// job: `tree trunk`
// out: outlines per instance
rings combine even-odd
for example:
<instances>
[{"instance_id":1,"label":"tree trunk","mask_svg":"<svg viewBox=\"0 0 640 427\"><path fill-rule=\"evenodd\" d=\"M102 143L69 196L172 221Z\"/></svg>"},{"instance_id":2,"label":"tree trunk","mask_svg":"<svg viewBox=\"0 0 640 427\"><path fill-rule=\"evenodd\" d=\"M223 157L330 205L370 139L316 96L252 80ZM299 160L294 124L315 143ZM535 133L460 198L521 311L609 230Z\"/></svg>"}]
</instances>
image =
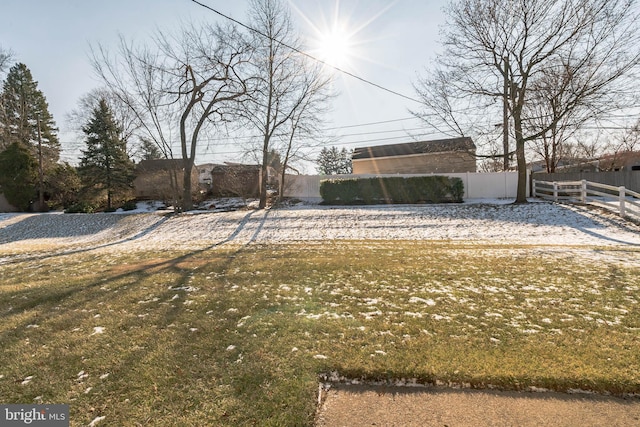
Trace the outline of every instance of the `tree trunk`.
<instances>
[{"instance_id":1,"label":"tree trunk","mask_svg":"<svg viewBox=\"0 0 640 427\"><path fill-rule=\"evenodd\" d=\"M267 202L267 192L268 170L268 139L269 138L265 137L265 142L263 148L263 153L261 171L260 190L259 209L263 209L266 208Z\"/></svg>"},{"instance_id":2,"label":"tree trunk","mask_svg":"<svg viewBox=\"0 0 640 427\"><path fill-rule=\"evenodd\" d=\"M502 126L503 134L503 171L509 171L509 138L508 134L509 120L508 112L509 92L509 82L508 78L509 66L509 60L508 56L504 56L504 71L503 100L503 122Z\"/></svg>"},{"instance_id":3,"label":"tree trunk","mask_svg":"<svg viewBox=\"0 0 640 427\"><path fill-rule=\"evenodd\" d=\"M527 169L525 151L525 141L523 136L522 123L520 117L520 109L513 114L516 144L516 152L518 176L517 189L517 193L515 202L516 204L527 203Z\"/></svg>"},{"instance_id":4,"label":"tree trunk","mask_svg":"<svg viewBox=\"0 0 640 427\"><path fill-rule=\"evenodd\" d=\"M183 185L182 210L185 211L193 210L192 189L191 173L193 166L193 159L185 158L183 161L184 168L183 181Z\"/></svg>"},{"instance_id":5,"label":"tree trunk","mask_svg":"<svg viewBox=\"0 0 640 427\"><path fill-rule=\"evenodd\" d=\"M518 172L517 195L515 203L527 203L527 168L525 156L525 144L523 138L516 139L516 154L517 158Z\"/></svg>"}]
</instances>

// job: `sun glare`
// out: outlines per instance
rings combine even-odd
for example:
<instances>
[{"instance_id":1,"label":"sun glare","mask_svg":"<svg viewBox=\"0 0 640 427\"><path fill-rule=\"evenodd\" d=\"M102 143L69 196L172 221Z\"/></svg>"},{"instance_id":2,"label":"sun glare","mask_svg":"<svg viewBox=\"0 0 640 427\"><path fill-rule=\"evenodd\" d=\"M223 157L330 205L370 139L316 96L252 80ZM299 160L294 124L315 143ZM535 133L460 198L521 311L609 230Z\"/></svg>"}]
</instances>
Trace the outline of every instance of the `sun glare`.
<instances>
[{"instance_id":1,"label":"sun glare","mask_svg":"<svg viewBox=\"0 0 640 427\"><path fill-rule=\"evenodd\" d=\"M348 33L337 28L334 28L319 35L317 42L317 52L319 59L334 67L343 68L348 66L349 61L353 54L351 38Z\"/></svg>"},{"instance_id":2,"label":"sun glare","mask_svg":"<svg viewBox=\"0 0 640 427\"><path fill-rule=\"evenodd\" d=\"M359 13L353 4L346 8L339 0L334 0L333 5L328 2L312 2L306 3L315 5L316 9L307 7L304 11L296 5L293 0L289 0L291 5L308 26L309 30L309 53L329 66L341 69L342 71L353 72L358 63L371 61L363 51L363 46L372 43L364 36L367 34L369 25L382 16L400 0L390 1L385 7L373 15L369 15L371 11L369 7Z\"/></svg>"}]
</instances>

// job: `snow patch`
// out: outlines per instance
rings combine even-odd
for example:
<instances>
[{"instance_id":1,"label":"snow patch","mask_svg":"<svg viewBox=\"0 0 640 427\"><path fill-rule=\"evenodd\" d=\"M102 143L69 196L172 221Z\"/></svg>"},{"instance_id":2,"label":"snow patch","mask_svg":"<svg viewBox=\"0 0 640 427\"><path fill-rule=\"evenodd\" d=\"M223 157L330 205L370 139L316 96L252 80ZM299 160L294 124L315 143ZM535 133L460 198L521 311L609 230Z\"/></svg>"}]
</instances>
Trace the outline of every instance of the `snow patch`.
<instances>
[{"instance_id":1,"label":"snow patch","mask_svg":"<svg viewBox=\"0 0 640 427\"><path fill-rule=\"evenodd\" d=\"M88 424L88 427L95 427L99 422L104 420L107 417L103 416L99 416L95 418Z\"/></svg>"},{"instance_id":2,"label":"snow patch","mask_svg":"<svg viewBox=\"0 0 640 427\"><path fill-rule=\"evenodd\" d=\"M215 244L252 244L338 240L431 240L530 245L572 247L571 251L584 258L617 262L631 262L638 257L636 251L597 251L592 247L640 247L640 227L610 215L598 214L584 207L543 202L513 205L500 201L483 200L461 204L352 206L346 207L307 205L286 207L264 211L231 211L199 214L189 213L167 216L153 212L130 214L84 214L64 215L42 214L16 214L11 217L11 224L0 229L2 236L0 247L11 245L12 251L30 249L34 244L60 253L71 249L96 249L109 252L156 250L194 250L208 248ZM182 286L171 290L196 291L192 286ZM486 292L500 292L497 285Z\"/></svg>"},{"instance_id":3,"label":"snow patch","mask_svg":"<svg viewBox=\"0 0 640 427\"><path fill-rule=\"evenodd\" d=\"M436 302L434 300L430 299L425 299L417 297L412 297L409 299L409 303L418 303L425 304L428 306L435 306L436 304Z\"/></svg>"}]
</instances>

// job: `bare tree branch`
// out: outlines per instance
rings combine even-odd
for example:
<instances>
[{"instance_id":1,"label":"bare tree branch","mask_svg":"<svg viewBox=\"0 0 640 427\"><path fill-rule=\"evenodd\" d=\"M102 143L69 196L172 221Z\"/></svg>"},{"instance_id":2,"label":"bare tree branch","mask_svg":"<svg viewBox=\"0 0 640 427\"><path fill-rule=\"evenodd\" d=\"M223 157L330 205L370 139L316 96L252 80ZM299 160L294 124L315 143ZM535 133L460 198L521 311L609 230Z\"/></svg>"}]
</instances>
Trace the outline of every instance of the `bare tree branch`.
<instances>
[{"instance_id":1,"label":"bare tree branch","mask_svg":"<svg viewBox=\"0 0 640 427\"><path fill-rule=\"evenodd\" d=\"M516 153L519 175L517 202L526 202L526 144L557 133L561 129L570 132L571 125L576 129L586 122L616 110L634 105L640 54L640 31L638 27L638 8L635 0L567 0L560 2L552 0L458 0L452 2L447 10L448 21L444 31L444 53L438 58L435 78L442 86L436 90L430 86L431 79L422 79L417 84L418 92L425 101L425 110L415 113L455 130L460 127L460 115L451 114L465 104L495 106L484 110L483 114L492 114L503 98L507 99L513 135L516 142ZM502 86L505 80L508 84L506 94Z\"/></svg>"},{"instance_id":2,"label":"bare tree branch","mask_svg":"<svg viewBox=\"0 0 640 427\"><path fill-rule=\"evenodd\" d=\"M157 31L151 46L135 46L122 38L117 58L113 58L101 47L94 51L93 60L94 67L107 86L134 113L147 138L153 140L168 158L174 158L174 135L178 135L183 166L182 193L179 197L183 209L191 209L193 205L192 194L191 170L194 165L201 132L215 125L237 111L235 104L243 101L249 91L249 80L245 69L254 49L234 26L216 26L206 25L199 27L192 25L183 27L179 33L172 35Z\"/></svg>"}]
</instances>

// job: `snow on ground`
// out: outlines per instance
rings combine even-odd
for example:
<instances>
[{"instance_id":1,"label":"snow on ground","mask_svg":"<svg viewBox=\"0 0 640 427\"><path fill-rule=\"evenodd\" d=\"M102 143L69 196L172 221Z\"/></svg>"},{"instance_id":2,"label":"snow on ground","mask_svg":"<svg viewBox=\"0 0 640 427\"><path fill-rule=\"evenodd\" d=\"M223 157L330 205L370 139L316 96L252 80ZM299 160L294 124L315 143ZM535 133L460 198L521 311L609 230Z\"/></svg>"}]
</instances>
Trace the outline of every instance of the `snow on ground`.
<instances>
[{"instance_id":1,"label":"snow on ground","mask_svg":"<svg viewBox=\"0 0 640 427\"><path fill-rule=\"evenodd\" d=\"M61 251L94 249L122 251L155 250L196 250L227 244L326 241L343 239L354 240L378 240L382 239L450 241L474 243L521 244L547 246L598 246L640 249L640 226L621 220L614 215L592 210L586 207L539 202L516 206L499 200L473 200L464 204L418 205L386 205L343 207L300 204L296 206L266 210L242 210L217 212L197 211L174 215L167 212L142 210L128 214L0 214L0 252L21 253L36 251ZM637 256L638 252L633 251L630 255Z\"/></svg>"}]
</instances>

